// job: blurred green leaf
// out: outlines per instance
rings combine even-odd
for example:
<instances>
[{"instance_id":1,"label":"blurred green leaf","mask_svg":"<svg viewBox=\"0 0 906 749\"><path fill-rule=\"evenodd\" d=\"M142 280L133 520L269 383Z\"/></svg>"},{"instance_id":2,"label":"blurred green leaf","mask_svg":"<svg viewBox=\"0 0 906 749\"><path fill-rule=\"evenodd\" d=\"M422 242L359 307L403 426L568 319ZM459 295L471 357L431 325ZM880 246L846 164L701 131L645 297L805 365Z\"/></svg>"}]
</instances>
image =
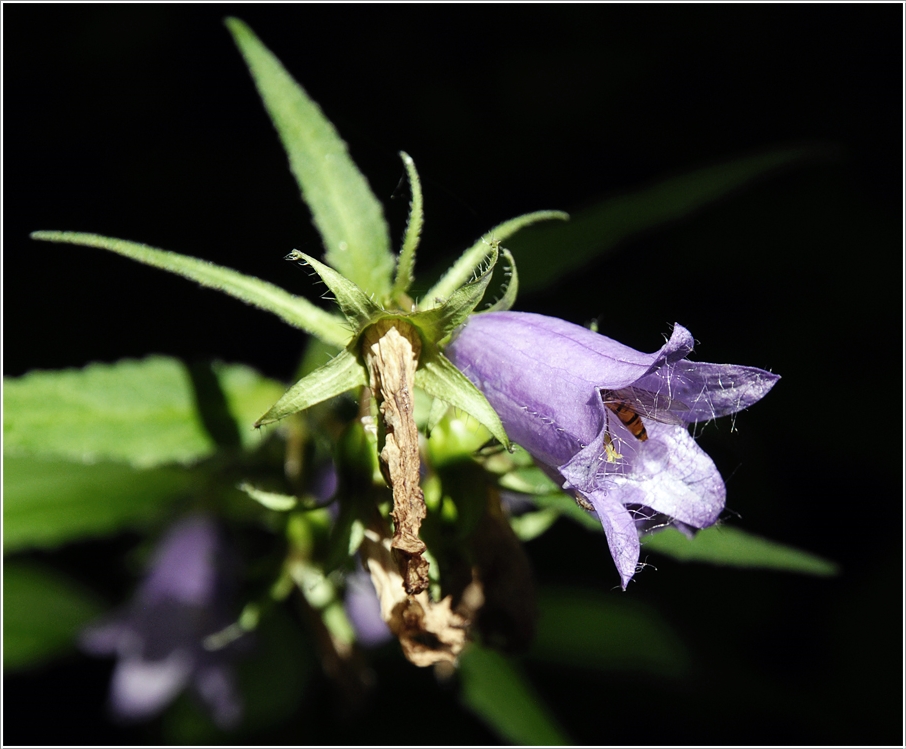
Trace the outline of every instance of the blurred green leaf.
<instances>
[{"instance_id":1,"label":"blurred green leaf","mask_svg":"<svg viewBox=\"0 0 906 749\"><path fill-rule=\"evenodd\" d=\"M472 645L461 655L459 669L462 686L462 701L485 721L503 738L509 742L525 745L562 745L571 743L524 677L510 661L498 652Z\"/></svg>"},{"instance_id":2,"label":"blurred green leaf","mask_svg":"<svg viewBox=\"0 0 906 749\"><path fill-rule=\"evenodd\" d=\"M285 390L285 385L262 375L253 368L245 365L229 364L214 362L212 366L223 390L229 410L236 422L242 445L245 449L253 449L261 444L262 438L260 432L254 429L254 424L258 416L272 404L281 397ZM315 337L311 341L319 341Z\"/></svg>"},{"instance_id":3,"label":"blurred green leaf","mask_svg":"<svg viewBox=\"0 0 906 749\"><path fill-rule=\"evenodd\" d=\"M3 664L5 670L26 668L44 662L65 652L72 647L75 636L83 627L102 613L103 607L94 595L63 575L29 563L15 561L5 563L3 571Z\"/></svg>"},{"instance_id":4,"label":"blurred green leaf","mask_svg":"<svg viewBox=\"0 0 906 749\"><path fill-rule=\"evenodd\" d=\"M136 467L150 467L167 463L189 464L212 455L218 448L199 416L199 398L205 396L197 391L197 373L193 376L179 360L154 356L141 360L124 360L114 364L91 364L81 370L39 371L4 380L4 449L7 454L57 457L86 462L105 460L126 462ZM216 363L210 366L221 398L225 399L226 419L243 425L236 434L245 448L255 448L262 438L252 430L254 417L282 394L283 386L258 374L249 367Z\"/></svg>"},{"instance_id":5,"label":"blurred green leaf","mask_svg":"<svg viewBox=\"0 0 906 749\"><path fill-rule=\"evenodd\" d=\"M167 514L173 500L190 489L193 478L190 471L177 467L159 467L141 471L121 463L101 462L87 465L70 461L6 455L4 459L3 484L3 529L4 555L29 547L50 547L89 536L100 536L115 533L127 527L142 527Z\"/></svg>"},{"instance_id":6,"label":"blurred green leaf","mask_svg":"<svg viewBox=\"0 0 906 749\"><path fill-rule=\"evenodd\" d=\"M34 240L73 244L109 250L150 266L166 270L227 294L276 315L290 325L301 329L337 346L344 346L351 336L340 318L321 309L302 297L295 296L272 284L225 267L192 257L134 242L87 233L58 231L35 231L30 236Z\"/></svg>"},{"instance_id":7,"label":"blurred green leaf","mask_svg":"<svg viewBox=\"0 0 906 749\"><path fill-rule=\"evenodd\" d=\"M603 254L628 237L679 219L764 176L781 168L820 155L817 148L791 148L771 151L696 170L664 180L654 185L632 193L610 197L591 207L571 214L571 220L565 224L546 224L521 233L507 244L515 255L519 270L520 287L524 292L542 288L580 268L594 258Z\"/></svg>"},{"instance_id":8,"label":"blurred green leaf","mask_svg":"<svg viewBox=\"0 0 906 749\"><path fill-rule=\"evenodd\" d=\"M539 592L538 606L540 612L535 639L529 655L534 659L600 670L615 670L650 673L661 676L677 677L686 672L691 662L684 644L654 610L619 593L607 595L592 590L549 588Z\"/></svg>"},{"instance_id":9,"label":"blurred green leaf","mask_svg":"<svg viewBox=\"0 0 906 749\"><path fill-rule=\"evenodd\" d=\"M154 356L141 360L126 360L113 364L91 364L81 370L35 371L18 378L4 379L4 449L7 454L28 454L61 457L79 461L118 460L143 468L170 462L191 463L212 454L216 446L204 428L196 412L191 380L183 364L175 359Z\"/></svg>"},{"instance_id":10,"label":"blurred green leaf","mask_svg":"<svg viewBox=\"0 0 906 749\"><path fill-rule=\"evenodd\" d=\"M389 248L389 235L382 208L349 155L347 147L320 108L288 73L276 57L264 46L247 25L237 18L227 18L226 23L251 73L260 95L288 156L291 168L324 242L327 263L367 293L376 295L380 301L388 297L394 260Z\"/></svg>"},{"instance_id":11,"label":"blurred green leaf","mask_svg":"<svg viewBox=\"0 0 906 749\"><path fill-rule=\"evenodd\" d=\"M698 532L694 539L689 539L674 529L669 529L652 535L643 539L643 552L652 551L672 557L680 561L705 562L717 565L740 567L770 569L822 576L837 575L839 565L816 555L727 526L716 526Z\"/></svg>"}]
</instances>

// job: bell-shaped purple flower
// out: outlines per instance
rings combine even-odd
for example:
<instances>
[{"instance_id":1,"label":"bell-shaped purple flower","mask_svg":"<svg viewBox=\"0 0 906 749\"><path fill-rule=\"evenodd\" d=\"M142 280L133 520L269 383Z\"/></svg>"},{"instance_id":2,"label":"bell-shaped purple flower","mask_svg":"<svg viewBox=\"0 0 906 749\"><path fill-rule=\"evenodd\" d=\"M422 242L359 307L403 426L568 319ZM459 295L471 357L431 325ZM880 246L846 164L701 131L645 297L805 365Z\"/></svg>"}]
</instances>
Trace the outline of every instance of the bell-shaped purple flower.
<instances>
[{"instance_id":1,"label":"bell-shaped purple flower","mask_svg":"<svg viewBox=\"0 0 906 749\"><path fill-rule=\"evenodd\" d=\"M653 354L643 354L609 338L563 320L531 313L495 312L472 316L445 351L448 357L482 391L498 414L511 440L522 446L553 479L600 518L624 589L637 569L640 551L639 533L670 525L688 534L717 522L725 503L725 486L713 462L688 433L687 425L734 413L760 400L780 377L753 367L692 362L685 359L694 346L691 334L677 323L667 344Z\"/></svg>"},{"instance_id":2,"label":"bell-shaped purple flower","mask_svg":"<svg viewBox=\"0 0 906 749\"><path fill-rule=\"evenodd\" d=\"M183 689L191 685L210 710L215 723L223 729L235 726L241 716L241 706L237 695L230 663L235 653L235 644L214 650L205 647L205 638L231 624L230 595L236 571L235 564L214 521L202 515L190 515L173 525L156 548L146 577L139 587L131 604L122 612L85 630L80 641L83 650L94 655L115 655L117 660L110 691L110 710L117 719L128 721L147 719L162 711Z\"/></svg>"}]
</instances>

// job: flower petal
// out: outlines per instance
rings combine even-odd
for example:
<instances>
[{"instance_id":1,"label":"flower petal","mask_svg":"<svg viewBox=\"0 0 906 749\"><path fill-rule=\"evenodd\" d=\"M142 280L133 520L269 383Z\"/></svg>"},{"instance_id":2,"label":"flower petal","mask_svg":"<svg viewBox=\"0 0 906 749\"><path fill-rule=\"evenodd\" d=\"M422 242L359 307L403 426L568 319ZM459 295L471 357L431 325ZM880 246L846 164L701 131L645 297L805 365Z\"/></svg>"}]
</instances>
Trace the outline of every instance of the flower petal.
<instances>
[{"instance_id":1,"label":"flower petal","mask_svg":"<svg viewBox=\"0 0 906 749\"><path fill-rule=\"evenodd\" d=\"M763 398L779 379L779 375L758 368L736 365L681 361L671 365L665 366L639 380L635 386L643 390L655 393L677 404L678 408L673 414L687 423L706 421L741 411Z\"/></svg>"},{"instance_id":2,"label":"flower petal","mask_svg":"<svg viewBox=\"0 0 906 749\"><path fill-rule=\"evenodd\" d=\"M151 717L163 709L188 683L195 661L186 650L175 650L162 660L145 660L140 657L123 656L117 663L112 680L110 698L111 709L118 718L125 720L139 720Z\"/></svg>"},{"instance_id":3,"label":"flower petal","mask_svg":"<svg viewBox=\"0 0 906 749\"><path fill-rule=\"evenodd\" d=\"M640 543L634 520L628 510L619 502L605 492L593 492L587 496L603 526L611 554L620 575L622 588L625 590L637 567L640 554Z\"/></svg>"},{"instance_id":4,"label":"flower petal","mask_svg":"<svg viewBox=\"0 0 906 749\"><path fill-rule=\"evenodd\" d=\"M651 424L648 441L641 443L632 458L631 470L607 474L610 496L624 505L640 505L696 528L708 527L716 522L724 508L726 492L724 483L713 461L697 444L685 428L660 424Z\"/></svg>"}]
</instances>

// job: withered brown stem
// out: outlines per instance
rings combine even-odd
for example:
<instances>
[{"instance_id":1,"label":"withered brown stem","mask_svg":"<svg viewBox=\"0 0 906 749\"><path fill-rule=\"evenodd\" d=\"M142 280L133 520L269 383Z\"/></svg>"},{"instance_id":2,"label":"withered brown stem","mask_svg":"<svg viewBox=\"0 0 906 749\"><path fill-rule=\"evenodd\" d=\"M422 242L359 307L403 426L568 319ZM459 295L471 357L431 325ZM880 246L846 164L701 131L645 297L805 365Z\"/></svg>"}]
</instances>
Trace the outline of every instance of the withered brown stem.
<instances>
[{"instance_id":1,"label":"withered brown stem","mask_svg":"<svg viewBox=\"0 0 906 749\"><path fill-rule=\"evenodd\" d=\"M411 324L399 319L385 319L371 326L363 336L362 351L370 377L370 386L378 405L380 415L378 428L381 470L392 491L394 508L392 514L395 531L391 544L399 563L405 589L408 594L415 595L427 590L429 582L427 561L423 555L427 547L419 536L419 530L426 513L424 496L420 486L420 464L418 432L414 417L414 382L421 346L420 338Z\"/></svg>"}]
</instances>

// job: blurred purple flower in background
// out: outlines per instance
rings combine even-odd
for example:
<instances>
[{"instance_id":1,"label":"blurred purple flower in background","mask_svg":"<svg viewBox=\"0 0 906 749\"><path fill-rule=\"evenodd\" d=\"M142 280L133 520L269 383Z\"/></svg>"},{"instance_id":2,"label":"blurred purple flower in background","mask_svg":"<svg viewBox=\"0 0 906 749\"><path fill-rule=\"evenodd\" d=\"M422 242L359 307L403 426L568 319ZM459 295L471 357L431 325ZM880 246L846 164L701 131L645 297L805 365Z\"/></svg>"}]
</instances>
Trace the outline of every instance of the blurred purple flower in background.
<instances>
[{"instance_id":1,"label":"blurred purple flower in background","mask_svg":"<svg viewBox=\"0 0 906 749\"><path fill-rule=\"evenodd\" d=\"M345 609L356 634L356 640L364 647L377 647L389 641L394 637L381 615L380 601L369 573L368 574L357 560L356 569L346 577Z\"/></svg>"},{"instance_id":2,"label":"blurred purple flower in background","mask_svg":"<svg viewBox=\"0 0 906 749\"><path fill-rule=\"evenodd\" d=\"M205 649L204 639L232 623L230 603L232 583L236 578L235 564L213 519L200 515L189 515L173 525L156 548L146 576L128 607L111 618L93 625L83 632L80 645L91 655L115 655L117 659L110 691L110 707L114 716L127 722L148 719L163 710L185 688L191 684L209 709L215 724L224 729L237 725L242 712L230 665L236 651L235 644L215 650Z\"/></svg>"},{"instance_id":3,"label":"blurred purple flower in background","mask_svg":"<svg viewBox=\"0 0 906 749\"><path fill-rule=\"evenodd\" d=\"M482 391L499 415L510 439L524 448L555 481L596 513L602 523L624 590L637 568L640 550L639 533L672 525L688 535L717 522L725 502L725 486L714 464L688 433L687 425L738 412L760 400L780 377L753 367L692 362L685 360L693 347L692 335L677 323L668 342L654 354L644 354L587 329L556 318L527 313L495 312L473 316L446 349L447 356Z\"/></svg>"}]
</instances>

